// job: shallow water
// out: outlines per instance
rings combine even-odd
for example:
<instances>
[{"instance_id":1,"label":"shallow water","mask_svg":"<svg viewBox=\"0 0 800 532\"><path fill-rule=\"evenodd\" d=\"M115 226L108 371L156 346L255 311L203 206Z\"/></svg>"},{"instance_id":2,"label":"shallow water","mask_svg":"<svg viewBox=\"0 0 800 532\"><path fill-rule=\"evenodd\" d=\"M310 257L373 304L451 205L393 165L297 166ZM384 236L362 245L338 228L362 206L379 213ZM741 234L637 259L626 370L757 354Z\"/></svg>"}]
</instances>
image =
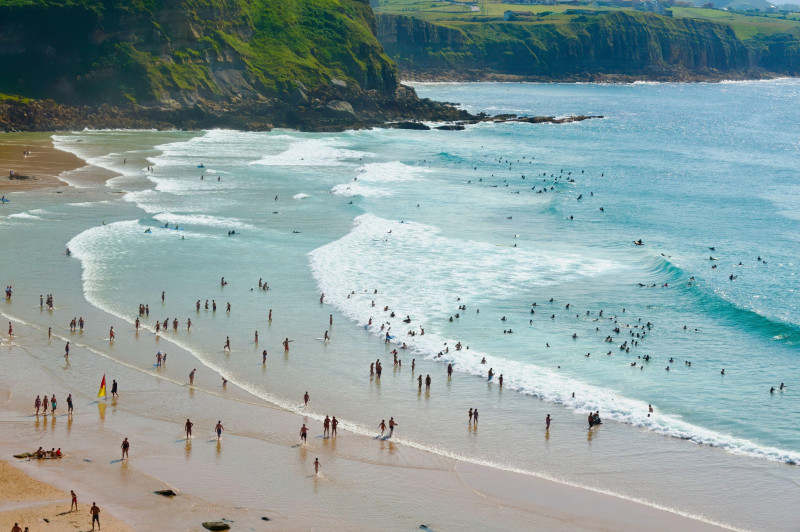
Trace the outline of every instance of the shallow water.
<instances>
[{"instance_id":1,"label":"shallow water","mask_svg":"<svg viewBox=\"0 0 800 532\"><path fill-rule=\"evenodd\" d=\"M741 526L757 526L766 513L776 529L790 523L784 506L797 495L796 471L785 463L800 459L800 413L795 392L800 319L795 262L798 248L797 110L785 103L796 100L800 82L780 80L758 83L621 85L422 84L419 94L462 103L468 110L533 114L603 114L607 118L566 125L480 124L461 132L376 130L335 134L210 132L81 132L54 136L56 145L118 175L103 189L74 189L64 195L19 196L5 206L0 230L21 260L2 262L16 289L12 316L44 327L53 320L63 330L72 316L39 312L38 293L54 292L58 300L83 300L132 324L139 302L151 305L147 328L169 317L169 332L160 337L189 349L199 362L257 396L296 410L306 389L312 394L313 416L338 415L346 429L371 435L381 419L398 419L397 441L447 455L611 491ZM149 370L156 347L150 343L139 352L114 352L120 361ZM102 353L107 329L100 312L85 333ZM586 412L599 409L607 424L586 435ZM465 411L474 406L481 412L480 429L468 428ZM382 380L369 379L369 363L383 361ZM416 390L419 374L433 378L431 393ZM488 367L504 377L504 388L485 380ZM402 367L393 367L390 351L402 342ZM391 326L393 344L384 345L380 324ZM553 431L543 437L544 414L553 414ZM721 482L740 496L715 494ZM750 487L756 477L765 485L758 495ZM258 291L259 277L270 283L269 292ZM217 301L217 312L203 308L206 299ZM454 364L454 379L446 380L446 363ZM269 350L267 369L261 367L261 350ZM227 335L233 344L230 354L221 349ZM74 256L58 255L68 243ZM55 279L82 279L67 286ZM789 389L770 394L783 381ZM287 355L280 342L292 339Z\"/></svg>"}]
</instances>

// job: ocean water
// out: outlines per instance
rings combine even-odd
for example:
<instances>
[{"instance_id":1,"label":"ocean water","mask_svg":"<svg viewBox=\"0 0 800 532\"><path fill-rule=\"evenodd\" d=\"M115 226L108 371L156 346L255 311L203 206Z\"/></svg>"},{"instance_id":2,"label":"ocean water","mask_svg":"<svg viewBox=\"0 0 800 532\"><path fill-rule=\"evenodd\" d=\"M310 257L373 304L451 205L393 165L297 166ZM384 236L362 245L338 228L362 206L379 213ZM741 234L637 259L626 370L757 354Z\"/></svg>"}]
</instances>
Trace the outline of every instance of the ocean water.
<instances>
[{"instance_id":1,"label":"ocean water","mask_svg":"<svg viewBox=\"0 0 800 532\"><path fill-rule=\"evenodd\" d=\"M420 95L457 103L474 112L538 115L598 114L606 118L570 124L481 123L459 132L375 130L320 134L281 131L250 133L221 130L201 132L86 131L53 135L55 145L117 175L103 187L78 188L66 196L13 196L0 215L0 232L27 261L2 260L4 269L31 306L6 310L14 319L45 323L38 309L38 293L72 291L94 309L133 324L139 302L152 307L144 327L169 318L170 328L160 339L189 349L207 373L218 373L260 398L299 412L303 391L312 393L312 419L335 413L346 430L373 435L381 419L398 419L397 441L434 452L610 492L734 525L757 526L753 512L778 514L798 492L794 465L800 461L798 252L800 248L799 110L800 80L711 84L560 85L556 84L417 84ZM722 482L748 494L753 478L773 478L763 493L746 500L713 493ZM150 368L152 353L112 353L123 363ZM598 409L607 424L587 433L585 415ZM481 411L481 431L467 427L467 408ZM369 365L379 358L384 366L382 379L370 378ZM432 375L432 390L418 390L417 376ZM553 414L552 433L543 437L544 413ZM57 275L78 280L68 287L54 281ZM655 455L685 464L667 468ZM787 512L773 524L779 530L790 520ZM92 338L103 339L108 330L98 325ZM261 367L261 350L268 349L269 367ZM33 268L39 281L18 279ZM73 256L51 257L67 245ZM705 472L687 483L687 470ZM53 279L54 287L41 288L41 278ZM270 291L258 290L259 278L269 283ZM653 493L654 476L665 493ZM392 365L394 348L403 365ZM232 351L221 349L227 335ZM203 306L216 300L217 312Z\"/></svg>"}]
</instances>

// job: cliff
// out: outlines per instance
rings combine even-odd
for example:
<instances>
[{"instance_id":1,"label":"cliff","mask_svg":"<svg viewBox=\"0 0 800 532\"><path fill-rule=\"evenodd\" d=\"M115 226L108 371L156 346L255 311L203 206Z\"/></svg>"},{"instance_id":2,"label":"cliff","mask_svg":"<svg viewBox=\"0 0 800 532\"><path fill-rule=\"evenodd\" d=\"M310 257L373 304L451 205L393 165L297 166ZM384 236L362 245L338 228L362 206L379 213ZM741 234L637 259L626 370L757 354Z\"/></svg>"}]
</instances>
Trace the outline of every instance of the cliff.
<instances>
[{"instance_id":1,"label":"cliff","mask_svg":"<svg viewBox=\"0 0 800 532\"><path fill-rule=\"evenodd\" d=\"M367 0L0 0L0 93L19 95L36 101L0 98L0 124L7 129L30 129L53 119L62 127L109 126L124 122L141 126L185 127L234 126L263 129L275 125L328 128L357 127L398 116L405 118L444 118L461 115L452 108L417 99L412 90L399 85L397 70L374 35L375 19Z\"/></svg>"},{"instance_id":2,"label":"cliff","mask_svg":"<svg viewBox=\"0 0 800 532\"><path fill-rule=\"evenodd\" d=\"M496 79L505 77L540 80L617 80L640 79L681 81L746 77L761 77L774 73L792 75L800 74L797 36L787 34L764 37L762 42L745 42L739 39L730 26L691 18L674 18L633 11L615 11L604 14L576 17L565 23L549 24L542 20L535 23L450 21L433 23L410 17L394 15L378 15L378 36L386 51L407 76L424 79Z\"/></svg>"}]
</instances>

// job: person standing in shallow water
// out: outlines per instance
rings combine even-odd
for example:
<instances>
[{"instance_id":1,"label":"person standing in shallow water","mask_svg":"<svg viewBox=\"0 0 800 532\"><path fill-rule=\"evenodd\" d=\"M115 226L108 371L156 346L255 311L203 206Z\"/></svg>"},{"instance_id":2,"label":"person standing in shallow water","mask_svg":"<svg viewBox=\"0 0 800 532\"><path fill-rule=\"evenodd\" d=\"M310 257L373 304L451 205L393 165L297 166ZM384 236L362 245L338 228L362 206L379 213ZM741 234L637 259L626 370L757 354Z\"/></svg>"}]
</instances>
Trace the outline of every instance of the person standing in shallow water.
<instances>
[{"instance_id":1,"label":"person standing in shallow water","mask_svg":"<svg viewBox=\"0 0 800 532\"><path fill-rule=\"evenodd\" d=\"M127 437L125 437L121 445L122 453L122 455L121 460L125 460L128 456L130 446L130 442L129 442Z\"/></svg>"}]
</instances>

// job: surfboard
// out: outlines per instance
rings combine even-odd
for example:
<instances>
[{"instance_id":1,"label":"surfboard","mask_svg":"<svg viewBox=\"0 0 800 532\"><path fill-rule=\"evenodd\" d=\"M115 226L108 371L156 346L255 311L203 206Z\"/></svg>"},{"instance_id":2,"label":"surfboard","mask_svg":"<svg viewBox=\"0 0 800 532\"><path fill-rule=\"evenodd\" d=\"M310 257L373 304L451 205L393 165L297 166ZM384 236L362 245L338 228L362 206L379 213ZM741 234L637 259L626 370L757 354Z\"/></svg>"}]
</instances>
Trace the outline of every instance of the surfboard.
<instances>
[{"instance_id":1,"label":"surfboard","mask_svg":"<svg viewBox=\"0 0 800 532\"><path fill-rule=\"evenodd\" d=\"M3 198L0 201L0 202L5 203L9 203L10 201L10 200Z\"/></svg>"}]
</instances>

